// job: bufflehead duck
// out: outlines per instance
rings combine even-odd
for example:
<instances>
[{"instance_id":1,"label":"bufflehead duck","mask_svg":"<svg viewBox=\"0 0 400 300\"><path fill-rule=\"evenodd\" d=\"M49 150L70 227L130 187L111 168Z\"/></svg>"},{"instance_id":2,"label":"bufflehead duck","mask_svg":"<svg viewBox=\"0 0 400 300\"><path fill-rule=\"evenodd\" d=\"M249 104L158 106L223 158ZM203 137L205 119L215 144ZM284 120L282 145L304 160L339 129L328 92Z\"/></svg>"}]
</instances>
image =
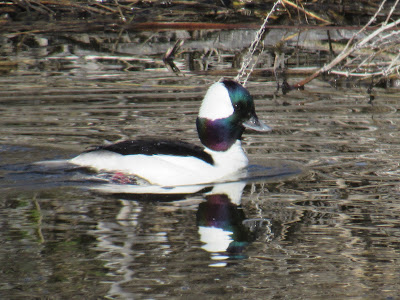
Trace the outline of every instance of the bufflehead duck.
<instances>
[{"instance_id":1,"label":"bufflehead duck","mask_svg":"<svg viewBox=\"0 0 400 300\"><path fill-rule=\"evenodd\" d=\"M87 151L72 159L68 162L76 165L93 168L99 171L110 172L116 172L120 174L133 175L145 180L154 185L169 186L204 184L220 181L224 178L248 166L248 160L241 146L240 140L245 128L261 131L267 131L271 130L268 126L259 121L256 114L253 99L249 92L239 83L229 80L224 80L211 85L202 102L196 122L198 134L203 147L180 141L158 140L144 140L124 141L109 145L99 146Z\"/></svg>"}]
</instances>

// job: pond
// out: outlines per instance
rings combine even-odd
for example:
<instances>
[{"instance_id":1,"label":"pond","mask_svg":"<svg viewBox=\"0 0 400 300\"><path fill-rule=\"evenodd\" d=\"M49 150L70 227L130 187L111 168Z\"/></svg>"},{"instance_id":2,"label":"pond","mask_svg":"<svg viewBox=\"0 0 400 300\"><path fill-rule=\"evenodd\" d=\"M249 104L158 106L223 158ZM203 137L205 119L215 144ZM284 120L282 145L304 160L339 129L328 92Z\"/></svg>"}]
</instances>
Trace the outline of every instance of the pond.
<instances>
[{"instance_id":1,"label":"pond","mask_svg":"<svg viewBox=\"0 0 400 300\"><path fill-rule=\"evenodd\" d=\"M31 165L38 161L68 159L94 145L149 136L175 138L198 144L195 121L201 101L208 87L223 76L230 78L236 76L241 57L254 37L254 30L199 30L194 32L181 31L133 32L119 36L115 34L79 35L36 35L22 41L13 37L1 37L0 146L1 229L0 234L0 298L143 299L202 297L236 299L320 299L367 298L394 299L398 297L400 269L400 187L398 182L400 154L399 114L400 100L398 82L389 82L385 88L330 77L312 81L305 89L284 94L277 90L275 76L261 70L273 68L274 54L267 44L263 56L246 85L255 100L257 115L274 130L265 133L245 131L243 145L250 160L253 180L212 185L167 195L132 195L124 184L111 193L105 191L89 176L74 170L45 170ZM329 53L295 51L289 46L285 63L294 66L318 67L327 61ZM179 38L186 41L171 64L163 63L162 56ZM272 45L282 34L274 29L268 42ZM295 83L303 77L294 74L286 79ZM322 34L315 31L314 36L318 41Z\"/></svg>"}]
</instances>

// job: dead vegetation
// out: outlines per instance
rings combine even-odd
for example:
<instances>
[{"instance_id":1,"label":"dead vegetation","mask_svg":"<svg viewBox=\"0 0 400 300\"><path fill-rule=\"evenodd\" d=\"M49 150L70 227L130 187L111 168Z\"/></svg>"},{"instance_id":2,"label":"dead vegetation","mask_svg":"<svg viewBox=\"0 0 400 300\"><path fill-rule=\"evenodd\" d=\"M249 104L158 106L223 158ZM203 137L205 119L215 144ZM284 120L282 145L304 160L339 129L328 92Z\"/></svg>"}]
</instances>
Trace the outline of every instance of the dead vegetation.
<instances>
[{"instance_id":1,"label":"dead vegetation","mask_svg":"<svg viewBox=\"0 0 400 300\"><path fill-rule=\"evenodd\" d=\"M376 12L364 26L349 39L344 48L333 60L305 79L293 85L293 88L300 88L315 78L326 72L337 75L348 77L357 77L363 80L374 78L380 80L383 78L393 77L400 78L400 50L398 46L400 39L400 28L397 27L400 23L400 18L393 20L393 13L396 9L399 10L398 4L398 0L391 6L385 20L379 24L377 24L373 27L372 31L366 32L372 24L376 22L377 17L382 11L387 1L383 0Z\"/></svg>"},{"instance_id":2,"label":"dead vegetation","mask_svg":"<svg viewBox=\"0 0 400 300\"><path fill-rule=\"evenodd\" d=\"M386 80L392 78L400 79L400 48L398 47L400 40L400 18L394 19L394 13L400 10L399 1L390 2L386 0L382 0L379 5L374 14L363 27L353 34L353 35L346 43L343 49L335 55L333 59L329 62L304 79L294 84L290 85L285 81L280 87L278 79L278 86L285 93L292 89L297 89L301 88L315 78L327 73L347 77L355 77L362 80L373 79L376 81ZM267 16L265 17L264 22L257 33L253 43L250 45L248 54L243 61L242 66L235 80L241 81L245 85L257 62L257 57L254 59L257 48L261 47L260 52L263 46L262 42L267 24L270 18L280 5L284 6L289 4L290 6L295 7L306 16L313 18L317 21L327 24L331 22L324 19L314 13L308 11L289 0L277 0ZM278 64L280 63L278 58L275 62L274 73L276 74ZM329 49L332 53L334 50L331 44L329 44ZM383 14L384 10L388 13ZM280 56L276 54L276 58Z\"/></svg>"},{"instance_id":3,"label":"dead vegetation","mask_svg":"<svg viewBox=\"0 0 400 300\"><path fill-rule=\"evenodd\" d=\"M258 0L236 1L225 0L171 1L132 0L11 0L0 2L0 31L7 32L15 32L27 30L26 24L30 26L29 30L43 31L62 30L62 26L69 25L64 31L85 32L86 28L83 24L102 24L104 29L123 28L134 28L135 25L143 23L159 23L165 27L167 22L173 24L182 22L191 23L200 23L198 22L231 24L244 23L257 23L264 18L275 4L276 0ZM381 1L373 0L356 1L326 0L313 1L309 0L298 1L290 0L281 0L279 9L271 17L273 25L309 25L362 26L374 15ZM395 18L400 17L400 10L390 11L392 1L388 1L388 4L381 8L380 13L375 16L377 22L383 22L388 14ZM74 27L76 23L81 23L81 31L78 26Z\"/></svg>"},{"instance_id":4,"label":"dead vegetation","mask_svg":"<svg viewBox=\"0 0 400 300\"><path fill-rule=\"evenodd\" d=\"M275 63L272 69L278 81L286 74L295 74L299 71L287 65L285 55L281 55L288 42L298 39L301 33L317 29L325 29L328 37L331 31L344 30L353 31L354 35L346 40L339 41L329 40L322 50L328 53L332 59L300 81L290 84L284 82L280 87L286 90L301 88L316 77L329 74L341 77L378 81L394 78L399 78L400 60L399 44L400 40L400 9L399 0L367 0L359 1L321 0L315 1L309 0L297 1L291 0L249 1L181 1L115 0L92 1L86 0L12 0L0 2L0 32L10 38L19 37L23 41L24 37L44 33L66 33L117 32L119 37L123 32L153 30L250 29L259 29L256 37L247 54L243 57L242 66L235 78L245 84L249 76L259 74L264 71L258 67L263 57L265 33L274 28L282 28L298 31L290 36L284 36L280 42L274 46ZM297 51L301 52L307 49L303 46L298 44ZM263 18L264 22L260 29L260 22Z\"/></svg>"}]
</instances>

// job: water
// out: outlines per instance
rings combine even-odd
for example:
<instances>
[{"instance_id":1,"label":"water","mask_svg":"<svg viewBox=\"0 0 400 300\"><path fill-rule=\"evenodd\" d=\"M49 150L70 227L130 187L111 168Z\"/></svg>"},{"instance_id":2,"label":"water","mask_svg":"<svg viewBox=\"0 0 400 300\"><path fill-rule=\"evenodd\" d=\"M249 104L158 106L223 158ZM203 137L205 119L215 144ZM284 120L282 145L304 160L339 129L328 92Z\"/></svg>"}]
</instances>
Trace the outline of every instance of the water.
<instances>
[{"instance_id":1,"label":"water","mask_svg":"<svg viewBox=\"0 0 400 300\"><path fill-rule=\"evenodd\" d=\"M246 86L255 98L257 115L274 130L265 134L246 131L243 143L252 164L272 168L274 176L265 177L264 170L253 169L257 182L223 184L182 191L166 195L135 195L90 189L79 172L45 171L30 166L37 161L70 158L91 146L110 141L148 136L175 137L191 142L198 142L194 123L201 100L208 86L223 76L234 76L234 53L245 50L252 35L233 48L209 49L219 32L207 32L187 46L174 62L182 72L175 74L164 65L161 58L170 43L162 33L130 33L130 39L144 42L142 48L136 46L128 56L129 43L121 43L118 54L110 52L115 42L104 43L102 51L91 48L76 36L77 43L66 37L41 36L47 43L17 48L15 41L2 38L2 57L17 63L13 67L2 69L0 99L0 221L0 296L7 299L27 298L174 299L191 297L272 299L344 299L396 299L399 291L400 226L399 161L399 90L395 87L372 89L373 101L367 86L316 79L302 91L293 91L286 95L277 92L274 79L257 73ZM146 42L146 37L161 37L164 43ZM326 58L320 55L317 64ZM293 83L300 78L289 77Z\"/></svg>"}]
</instances>

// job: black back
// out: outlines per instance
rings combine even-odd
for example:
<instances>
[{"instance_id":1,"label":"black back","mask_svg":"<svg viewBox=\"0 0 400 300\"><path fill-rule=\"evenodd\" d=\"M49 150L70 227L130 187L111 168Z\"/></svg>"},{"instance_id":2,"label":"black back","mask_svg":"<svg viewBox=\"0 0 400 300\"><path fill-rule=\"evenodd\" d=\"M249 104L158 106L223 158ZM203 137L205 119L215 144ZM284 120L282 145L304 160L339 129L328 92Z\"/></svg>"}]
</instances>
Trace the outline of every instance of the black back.
<instances>
[{"instance_id":1,"label":"black back","mask_svg":"<svg viewBox=\"0 0 400 300\"><path fill-rule=\"evenodd\" d=\"M130 140L128 141L124 141L109 145L99 146L89 150L86 152L90 152L98 150L105 150L121 154L122 155L133 155L138 154L151 155L164 154L162 155L185 156L191 156L196 157L212 165L215 163L211 155L204 151L204 148L193 144L181 141L161 140Z\"/></svg>"}]
</instances>

